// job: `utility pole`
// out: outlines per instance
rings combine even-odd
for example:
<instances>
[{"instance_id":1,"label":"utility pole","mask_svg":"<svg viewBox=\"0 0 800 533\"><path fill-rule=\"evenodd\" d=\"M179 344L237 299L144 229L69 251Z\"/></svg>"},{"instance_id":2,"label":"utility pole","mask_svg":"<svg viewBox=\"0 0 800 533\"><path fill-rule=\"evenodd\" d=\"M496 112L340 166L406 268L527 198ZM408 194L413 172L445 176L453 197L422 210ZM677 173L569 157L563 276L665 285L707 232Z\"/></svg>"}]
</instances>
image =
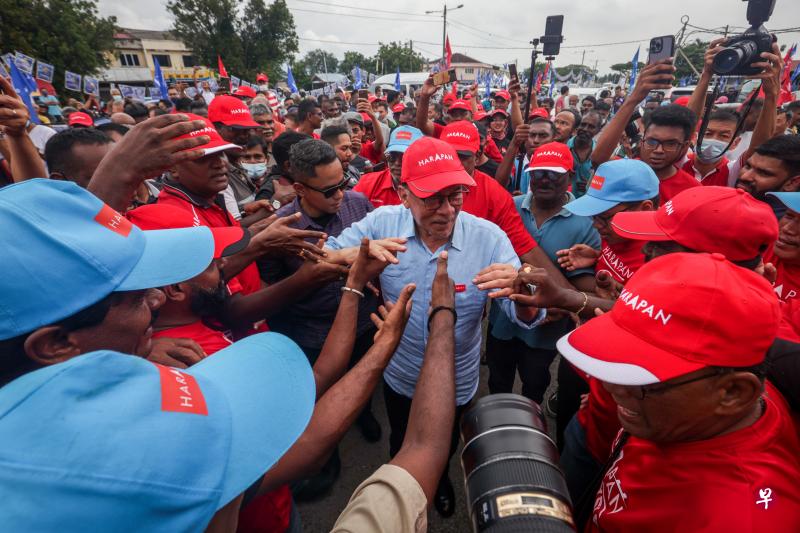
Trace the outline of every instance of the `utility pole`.
<instances>
[{"instance_id":1,"label":"utility pole","mask_svg":"<svg viewBox=\"0 0 800 533\"><path fill-rule=\"evenodd\" d=\"M584 61L586 53L586 52L585 48L582 53L581 66L582 68L584 65Z\"/></svg>"},{"instance_id":2,"label":"utility pole","mask_svg":"<svg viewBox=\"0 0 800 533\"><path fill-rule=\"evenodd\" d=\"M446 57L446 48L447 26L447 14L448 8L445 2L443 6L443 10L432 10L424 12L427 14L442 13L443 19L443 26L442 49L442 58ZM453 10L459 9L464 7L464 4L460 4L457 6L450 9Z\"/></svg>"}]
</instances>

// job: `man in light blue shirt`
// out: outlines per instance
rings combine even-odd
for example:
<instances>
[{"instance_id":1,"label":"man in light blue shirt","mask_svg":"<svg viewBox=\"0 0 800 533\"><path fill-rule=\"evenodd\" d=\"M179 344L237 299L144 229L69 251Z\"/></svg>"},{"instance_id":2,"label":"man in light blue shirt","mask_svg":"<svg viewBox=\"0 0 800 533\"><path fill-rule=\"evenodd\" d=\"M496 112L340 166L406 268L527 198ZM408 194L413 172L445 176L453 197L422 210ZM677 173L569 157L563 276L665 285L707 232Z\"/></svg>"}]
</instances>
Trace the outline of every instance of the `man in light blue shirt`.
<instances>
[{"instance_id":1,"label":"man in light blue shirt","mask_svg":"<svg viewBox=\"0 0 800 533\"><path fill-rule=\"evenodd\" d=\"M335 250L359 246L363 236L373 240L397 237L407 239L405 251L398 256L398 262L387 267L379 277L385 300L395 301L406 284L414 281L419 289L414 293L412 313L397 350L384 374L387 411L391 427L390 452L393 456L402 444L413 394L422 364L428 333L427 324L432 284L440 251L448 251L448 272L456 287L455 359L457 420L461 412L474 396L478 385L483 311L489 296L489 291L482 291L474 282L479 272L492 265L498 273L507 273L509 288L521 263L505 233L492 223L461 211L464 196L475 182L464 170L453 147L437 139L425 137L412 144L405 153L399 193L404 205L380 207L327 242L328 248ZM505 298L498 300L500 307L507 317L521 328L531 329L544 320L545 310L517 305ZM454 510L453 486L445 473L433 502L441 515L450 516ZM455 450L458 434L454 423L452 454ZM334 260L337 253L330 250Z\"/></svg>"}]
</instances>

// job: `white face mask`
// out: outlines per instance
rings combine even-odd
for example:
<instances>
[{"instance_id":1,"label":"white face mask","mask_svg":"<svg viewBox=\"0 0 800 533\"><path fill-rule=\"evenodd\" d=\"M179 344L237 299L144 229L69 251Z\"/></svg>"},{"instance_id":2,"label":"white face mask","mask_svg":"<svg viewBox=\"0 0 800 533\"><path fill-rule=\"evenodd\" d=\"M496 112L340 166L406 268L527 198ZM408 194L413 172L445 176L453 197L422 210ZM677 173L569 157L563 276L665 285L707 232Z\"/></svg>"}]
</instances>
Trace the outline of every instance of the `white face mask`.
<instances>
[{"instance_id":1,"label":"white face mask","mask_svg":"<svg viewBox=\"0 0 800 533\"><path fill-rule=\"evenodd\" d=\"M255 180L259 178L265 174L267 170L267 162L259 163L246 163L242 162L241 166L251 180Z\"/></svg>"},{"instance_id":2,"label":"white face mask","mask_svg":"<svg viewBox=\"0 0 800 533\"><path fill-rule=\"evenodd\" d=\"M699 161L703 163L713 163L719 161L723 156L728 143L714 139L703 139L701 145L697 147L696 156Z\"/></svg>"}]
</instances>

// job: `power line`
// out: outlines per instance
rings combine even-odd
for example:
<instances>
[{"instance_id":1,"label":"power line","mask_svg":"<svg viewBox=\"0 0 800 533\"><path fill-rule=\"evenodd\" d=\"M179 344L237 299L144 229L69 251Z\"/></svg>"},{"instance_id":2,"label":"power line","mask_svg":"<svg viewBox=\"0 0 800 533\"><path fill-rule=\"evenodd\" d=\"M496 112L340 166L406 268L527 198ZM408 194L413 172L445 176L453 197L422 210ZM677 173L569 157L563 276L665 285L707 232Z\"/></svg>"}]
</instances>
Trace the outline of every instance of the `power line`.
<instances>
[{"instance_id":1,"label":"power line","mask_svg":"<svg viewBox=\"0 0 800 533\"><path fill-rule=\"evenodd\" d=\"M362 11L366 9L363 7L341 4L323 2L315 0L295 0L299 2L321 5L328 7L337 7L351 9ZM371 8L366 8L371 12L415 16L438 19L438 17L432 17L423 13L415 13L387 10L383 10L370 7Z\"/></svg>"},{"instance_id":2,"label":"power line","mask_svg":"<svg viewBox=\"0 0 800 533\"><path fill-rule=\"evenodd\" d=\"M452 20L451 18L451 23L471 29L492 37L498 38L512 42L523 44L528 44L528 42L522 40L510 38L503 36L494 34L486 31L482 29L471 26L457 20Z\"/></svg>"},{"instance_id":3,"label":"power line","mask_svg":"<svg viewBox=\"0 0 800 533\"><path fill-rule=\"evenodd\" d=\"M397 17L380 17L360 14L334 13L332 15L338 17L354 17L364 19L384 20L397 21ZM290 11L306 12L310 13L331 15L329 12L299 8L291 7ZM419 19L421 20L414 20L415 23L438 23L439 21L435 19L425 20Z\"/></svg>"}]
</instances>

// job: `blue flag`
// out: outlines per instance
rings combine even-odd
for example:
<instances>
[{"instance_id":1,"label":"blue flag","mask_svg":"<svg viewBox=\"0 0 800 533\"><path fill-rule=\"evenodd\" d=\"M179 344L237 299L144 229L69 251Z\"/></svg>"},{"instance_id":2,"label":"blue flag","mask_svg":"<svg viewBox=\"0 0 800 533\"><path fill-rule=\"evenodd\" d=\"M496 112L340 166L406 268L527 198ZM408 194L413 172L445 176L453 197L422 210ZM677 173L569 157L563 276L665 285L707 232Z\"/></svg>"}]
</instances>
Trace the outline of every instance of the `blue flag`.
<instances>
[{"instance_id":1,"label":"blue flag","mask_svg":"<svg viewBox=\"0 0 800 533\"><path fill-rule=\"evenodd\" d=\"M395 80L394 84L395 88L396 91L400 92L401 88L400 75L400 71L399 66L397 66Z\"/></svg>"},{"instance_id":2,"label":"blue flag","mask_svg":"<svg viewBox=\"0 0 800 533\"><path fill-rule=\"evenodd\" d=\"M30 120L36 124L41 124L38 115L38 107L34 104L31 93L37 90L36 83L30 75L21 71L13 61L8 66L8 70L11 77L11 83L18 95L29 110Z\"/></svg>"},{"instance_id":3,"label":"blue flag","mask_svg":"<svg viewBox=\"0 0 800 533\"><path fill-rule=\"evenodd\" d=\"M633 90L635 83L638 71L639 53L640 49L637 46L637 50L632 60L632 67L628 93L630 94Z\"/></svg>"},{"instance_id":4,"label":"blue flag","mask_svg":"<svg viewBox=\"0 0 800 533\"><path fill-rule=\"evenodd\" d=\"M292 71L291 66L287 64L287 85L292 93L299 93L298 89L295 82Z\"/></svg>"},{"instance_id":5,"label":"blue flag","mask_svg":"<svg viewBox=\"0 0 800 533\"><path fill-rule=\"evenodd\" d=\"M159 88L161 94L161 98L167 98L168 91L167 90L167 85L164 79L159 62L155 57L153 57L154 63L154 85Z\"/></svg>"},{"instance_id":6,"label":"blue flag","mask_svg":"<svg viewBox=\"0 0 800 533\"><path fill-rule=\"evenodd\" d=\"M551 65L550 71L549 88L549 93L547 97L552 98L554 90L556 83L555 73L555 69L556 68Z\"/></svg>"},{"instance_id":7,"label":"blue flag","mask_svg":"<svg viewBox=\"0 0 800 533\"><path fill-rule=\"evenodd\" d=\"M800 76L800 64L799 62L792 74L790 79L792 83Z\"/></svg>"},{"instance_id":8,"label":"blue flag","mask_svg":"<svg viewBox=\"0 0 800 533\"><path fill-rule=\"evenodd\" d=\"M362 85L362 78L360 68L357 64L355 67L355 76L354 87L356 90L361 89Z\"/></svg>"}]
</instances>

